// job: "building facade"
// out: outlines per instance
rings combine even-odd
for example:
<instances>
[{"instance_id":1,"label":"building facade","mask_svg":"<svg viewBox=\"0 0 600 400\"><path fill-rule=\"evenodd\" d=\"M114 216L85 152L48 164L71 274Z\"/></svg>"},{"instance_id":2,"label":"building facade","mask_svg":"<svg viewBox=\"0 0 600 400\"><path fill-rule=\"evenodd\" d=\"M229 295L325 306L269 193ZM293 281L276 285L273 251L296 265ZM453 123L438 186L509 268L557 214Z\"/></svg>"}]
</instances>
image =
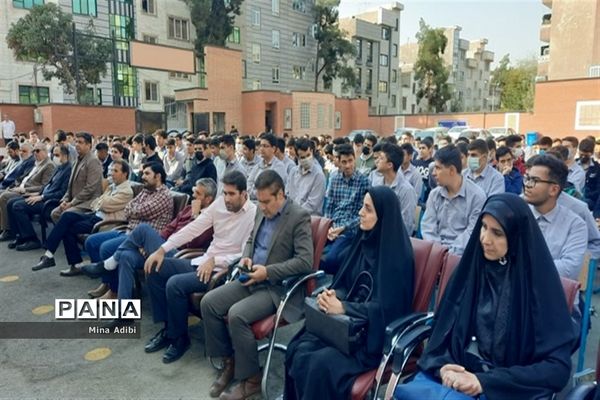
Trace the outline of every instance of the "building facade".
<instances>
[{"instance_id":1,"label":"building facade","mask_svg":"<svg viewBox=\"0 0 600 400\"><path fill-rule=\"evenodd\" d=\"M400 16L403 6L399 3L394 3L390 5L369 11L347 18L340 19L340 27L355 45L357 55L353 60L349 60L349 64L354 68L357 78L356 88L343 88L341 80L336 79L333 84L333 91L337 96L353 98L364 98L368 100L370 114L378 115L395 114L400 112L399 96L400 92L399 49L399 36Z\"/></svg>"}]
</instances>

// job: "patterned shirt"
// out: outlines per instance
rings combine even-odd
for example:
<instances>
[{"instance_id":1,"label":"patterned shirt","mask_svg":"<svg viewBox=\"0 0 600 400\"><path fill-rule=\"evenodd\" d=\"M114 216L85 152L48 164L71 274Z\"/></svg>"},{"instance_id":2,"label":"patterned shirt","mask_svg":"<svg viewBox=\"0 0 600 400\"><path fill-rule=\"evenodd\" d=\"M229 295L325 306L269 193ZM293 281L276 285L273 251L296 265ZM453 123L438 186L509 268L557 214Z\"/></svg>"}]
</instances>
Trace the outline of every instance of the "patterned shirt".
<instances>
[{"instance_id":1,"label":"patterned shirt","mask_svg":"<svg viewBox=\"0 0 600 400\"><path fill-rule=\"evenodd\" d=\"M325 209L324 216L333 220L333 227L345 227L344 233L353 233L356 231L359 221L358 213L362 206L364 196L369 186L369 182L368 177L355 170L352 176L347 178L340 172L332 176L327 193L327 203Z\"/></svg>"},{"instance_id":2,"label":"patterned shirt","mask_svg":"<svg viewBox=\"0 0 600 400\"><path fill-rule=\"evenodd\" d=\"M134 229L138 225L143 222L148 224L158 231L162 230L173 218L173 212L174 204L173 199L166 185L161 185L160 187L152 191L145 188L131 201L125 206L125 214L129 220L128 229L130 231Z\"/></svg>"}]
</instances>

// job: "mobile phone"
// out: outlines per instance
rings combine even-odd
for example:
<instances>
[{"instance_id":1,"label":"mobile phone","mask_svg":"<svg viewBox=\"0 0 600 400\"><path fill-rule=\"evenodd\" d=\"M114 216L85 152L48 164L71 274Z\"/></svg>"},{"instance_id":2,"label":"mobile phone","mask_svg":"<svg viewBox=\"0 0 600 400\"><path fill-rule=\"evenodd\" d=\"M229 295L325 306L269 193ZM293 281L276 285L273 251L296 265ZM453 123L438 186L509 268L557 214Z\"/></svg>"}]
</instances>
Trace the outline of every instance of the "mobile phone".
<instances>
[{"instance_id":1,"label":"mobile phone","mask_svg":"<svg viewBox=\"0 0 600 400\"><path fill-rule=\"evenodd\" d=\"M237 267L242 273L248 273L253 271L252 268L253 267L249 267L244 264L238 264Z\"/></svg>"},{"instance_id":2,"label":"mobile phone","mask_svg":"<svg viewBox=\"0 0 600 400\"><path fill-rule=\"evenodd\" d=\"M245 273L242 273L238 278L239 282L244 283L245 283L250 280L250 276Z\"/></svg>"}]
</instances>

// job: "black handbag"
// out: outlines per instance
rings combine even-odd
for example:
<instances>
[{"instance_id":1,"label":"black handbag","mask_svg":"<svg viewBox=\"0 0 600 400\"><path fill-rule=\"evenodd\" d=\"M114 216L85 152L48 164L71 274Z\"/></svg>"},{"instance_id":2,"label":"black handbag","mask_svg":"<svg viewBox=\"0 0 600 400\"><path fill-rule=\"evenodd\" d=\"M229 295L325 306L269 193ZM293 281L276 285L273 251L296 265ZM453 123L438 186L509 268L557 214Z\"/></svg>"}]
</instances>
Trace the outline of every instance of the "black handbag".
<instances>
[{"instance_id":1,"label":"black handbag","mask_svg":"<svg viewBox=\"0 0 600 400\"><path fill-rule=\"evenodd\" d=\"M307 331L318 337L329 345L334 347L346 355L351 355L362 346L366 339L368 324L368 319L349 316L345 314L330 315L320 310L315 297L309 297L305 299L305 327ZM373 289L373 277L369 272L363 271L357 277L352 287L344 300L361 303L369 301L371 297Z\"/></svg>"}]
</instances>

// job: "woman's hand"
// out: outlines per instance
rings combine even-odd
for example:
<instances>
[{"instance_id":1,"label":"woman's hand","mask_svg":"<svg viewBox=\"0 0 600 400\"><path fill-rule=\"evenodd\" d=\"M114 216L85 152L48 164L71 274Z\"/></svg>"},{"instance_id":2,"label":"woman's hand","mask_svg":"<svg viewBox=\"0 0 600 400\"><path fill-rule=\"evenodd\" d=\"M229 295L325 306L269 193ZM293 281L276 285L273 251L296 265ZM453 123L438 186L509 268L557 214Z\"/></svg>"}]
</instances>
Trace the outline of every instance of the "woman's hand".
<instances>
[{"instance_id":1,"label":"woman's hand","mask_svg":"<svg viewBox=\"0 0 600 400\"><path fill-rule=\"evenodd\" d=\"M328 314L333 314L331 315L340 314L344 314L345 311L341 302L336 296L335 290L328 289L319 294L317 298L317 302L321 310Z\"/></svg>"},{"instance_id":2,"label":"woman's hand","mask_svg":"<svg viewBox=\"0 0 600 400\"><path fill-rule=\"evenodd\" d=\"M472 397L479 395L483 392L481 385L477 377L473 374L465 370L465 368L459 365L453 364L445 364L440 370L440 375L442 379L442 384L453 389Z\"/></svg>"}]
</instances>

